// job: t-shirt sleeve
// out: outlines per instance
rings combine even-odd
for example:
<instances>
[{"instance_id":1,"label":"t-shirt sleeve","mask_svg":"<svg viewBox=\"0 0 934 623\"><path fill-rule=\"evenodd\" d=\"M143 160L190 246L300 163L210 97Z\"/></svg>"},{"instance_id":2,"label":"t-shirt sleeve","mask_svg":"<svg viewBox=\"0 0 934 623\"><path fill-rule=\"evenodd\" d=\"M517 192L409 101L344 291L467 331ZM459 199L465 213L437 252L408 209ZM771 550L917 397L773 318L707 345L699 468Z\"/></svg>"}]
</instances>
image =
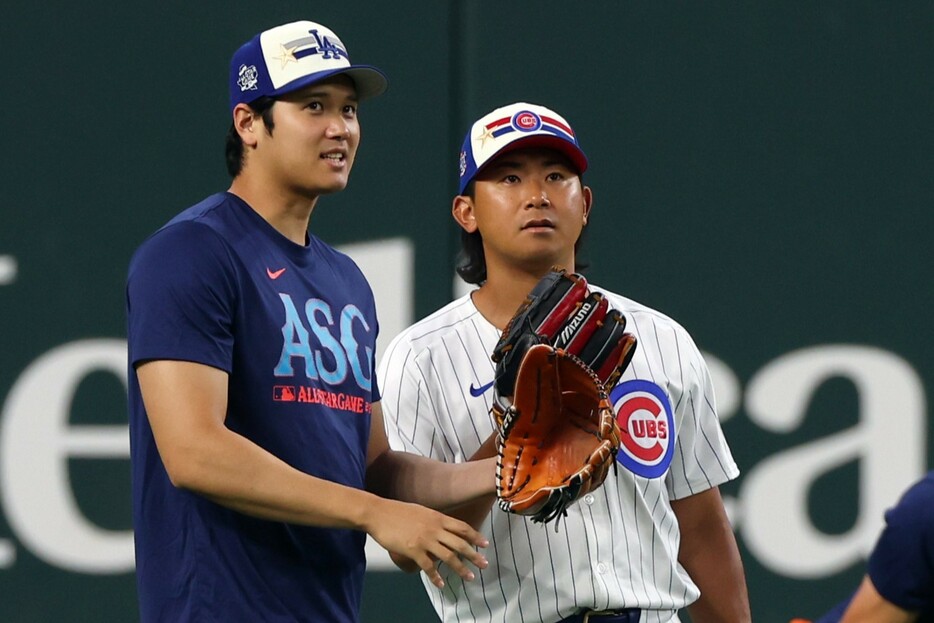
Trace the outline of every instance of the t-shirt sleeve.
<instances>
[{"instance_id":1,"label":"t-shirt sleeve","mask_svg":"<svg viewBox=\"0 0 934 623\"><path fill-rule=\"evenodd\" d=\"M878 592L887 600L903 609L916 612L930 607L934 601L934 473L930 473L925 479L911 487L902 497L897 505L885 514L885 526L869 558L868 573Z\"/></svg>"},{"instance_id":2,"label":"t-shirt sleeve","mask_svg":"<svg viewBox=\"0 0 934 623\"><path fill-rule=\"evenodd\" d=\"M666 482L671 499L680 499L705 491L737 477L739 470L732 456L719 422L713 385L707 365L692 339L684 330L676 332L676 337L683 382L681 395L672 396L675 419L678 423L675 452Z\"/></svg>"},{"instance_id":3,"label":"t-shirt sleeve","mask_svg":"<svg viewBox=\"0 0 934 623\"><path fill-rule=\"evenodd\" d=\"M151 360L178 360L200 363L231 372L233 336L233 319L236 308L237 292L233 260L225 243L215 231L202 224L186 222L168 226L155 234L142 245L131 261L126 290L127 302L129 360L132 366Z\"/></svg>"}]
</instances>

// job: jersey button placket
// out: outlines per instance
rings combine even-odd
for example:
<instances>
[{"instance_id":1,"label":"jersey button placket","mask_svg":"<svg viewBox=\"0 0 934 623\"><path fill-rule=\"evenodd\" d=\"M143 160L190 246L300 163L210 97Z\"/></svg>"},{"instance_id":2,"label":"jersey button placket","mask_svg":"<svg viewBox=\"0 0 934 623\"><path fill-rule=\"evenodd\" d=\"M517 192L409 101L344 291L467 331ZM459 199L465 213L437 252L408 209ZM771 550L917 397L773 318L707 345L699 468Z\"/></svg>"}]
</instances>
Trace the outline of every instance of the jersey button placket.
<instances>
[{"instance_id":1,"label":"jersey button placket","mask_svg":"<svg viewBox=\"0 0 934 623\"><path fill-rule=\"evenodd\" d=\"M592 556L589 566L593 585L595 604L607 603L613 591L610 586L610 579L606 576L611 570L611 566L606 561L606 556L611 556L612 552L607 548L611 547L612 537L606 532L610 529L604 520L605 512L594 513L594 509L600 509L601 503L597 496L587 493L581 499L581 514L590 521L582 522L588 543L586 551Z\"/></svg>"}]
</instances>

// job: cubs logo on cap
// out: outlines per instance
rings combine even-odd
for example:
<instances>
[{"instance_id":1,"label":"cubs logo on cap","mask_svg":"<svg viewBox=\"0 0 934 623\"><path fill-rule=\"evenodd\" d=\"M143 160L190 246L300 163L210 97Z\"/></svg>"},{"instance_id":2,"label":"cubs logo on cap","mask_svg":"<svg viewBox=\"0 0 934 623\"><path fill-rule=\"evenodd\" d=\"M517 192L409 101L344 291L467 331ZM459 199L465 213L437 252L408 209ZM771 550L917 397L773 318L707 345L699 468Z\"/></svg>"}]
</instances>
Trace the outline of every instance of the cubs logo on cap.
<instances>
[{"instance_id":1,"label":"cubs logo on cap","mask_svg":"<svg viewBox=\"0 0 934 623\"><path fill-rule=\"evenodd\" d=\"M635 474L647 478L658 478L666 472L672 460L676 439L673 412L668 396L659 386L646 380L637 379L620 383L611 391L610 400L617 415L617 420L621 433L621 446L616 458L622 465Z\"/></svg>"},{"instance_id":2,"label":"cubs logo on cap","mask_svg":"<svg viewBox=\"0 0 934 623\"><path fill-rule=\"evenodd\" d=\"M567 156L581 174L587 169L587 159L580 147L575 134L568 122L554 111L539 105L519 102L495 110L475 122L465 138L459 160L459 193L463 194L464 190L482 168L497 156L508 151L522 147L543 147L557 150Z\"/></svg>"},{"instance_id":3,"label":"cubs logo on cap","mask_svg":"<svg viewBox=\"0 0 934 623\"><path fill-rule=\"evenodd\" d=\"M354 81L358 97L362 99L381 94L386 90L388 81L380 70L370 65L351 65L347 49L334 32L322 25L309 21L297 21L267 30L257 35L238 49L232 58L230 68L230 110L240 103L249 103L263 96L272 97L283 95L338 74L347 75Z\"/></svg>"}]
</instances>

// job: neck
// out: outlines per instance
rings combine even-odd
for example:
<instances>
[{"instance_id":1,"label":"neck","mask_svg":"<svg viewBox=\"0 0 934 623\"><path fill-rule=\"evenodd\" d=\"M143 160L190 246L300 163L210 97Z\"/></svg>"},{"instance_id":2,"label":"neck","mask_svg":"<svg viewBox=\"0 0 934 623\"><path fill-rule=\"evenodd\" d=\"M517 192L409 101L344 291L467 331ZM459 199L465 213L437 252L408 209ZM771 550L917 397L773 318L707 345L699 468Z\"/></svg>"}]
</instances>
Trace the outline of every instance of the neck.
<instances>
[{"instance_id":1,"label":"neck","mask_svg":"<svg viewBox=\"0 0 934 623\"><path fill-rule=\"evenodd\" d=\"M503 330L518 308L524 302L531 291L551 267L539 267L535 269L528 269L516 267L499 268L493 271L489 265L487 279L484 283L473 295L472 299L479 312L492 324L499 329ZM573 272L575 266L564 267Z\"/></svg>"},{"instance_id":2,"label":"neck","mask_svg":"<svg viewBox=\"0 0 934 623\"><path fill-rule=\"evenodd\" d=\"M302 197L286 192L281 188L270 189L267 185L259 185L249 175L241 174L233 180L228 192L238 196L275 229L289 240L300 245L305 245L310 219L318 197Z\"/></svg>"}]
</instances>

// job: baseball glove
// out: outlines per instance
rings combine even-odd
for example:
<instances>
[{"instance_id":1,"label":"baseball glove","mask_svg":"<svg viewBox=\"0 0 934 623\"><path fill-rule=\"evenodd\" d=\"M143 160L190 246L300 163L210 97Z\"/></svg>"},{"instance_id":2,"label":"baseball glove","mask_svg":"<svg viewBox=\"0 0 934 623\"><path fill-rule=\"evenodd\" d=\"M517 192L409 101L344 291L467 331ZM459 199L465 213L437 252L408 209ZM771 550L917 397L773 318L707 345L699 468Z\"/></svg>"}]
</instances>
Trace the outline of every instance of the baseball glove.
<instances>
[{"instance_id":1,"label":"baseball glove","mask_svg":"<svg viewBox=\"0 0 934 623\"><path fill-rule=\"evenodd\" d=\"M540 343L529 348L520 365L512 404L502 415L502 423L497 441L498 459L496 475L499 506L505 511L528 516L534 521L546 523L566 513L567 506L602 484L619 448L620 440L614 412L601 382L580 360L565 351Z\"/></svg>"},{"instance_id":2,"label":"baseball glove","mask_svg":"<svg viewBox=\"0 0 934 623\"><path fill-rule=\"evenodd\" d=\"M631 360L636 346L635 336L625 332L625 318L616 310L611 310L603 294L589 292L585 278L554 268L537 284L507 326L492 355L496 370L492 411L498 428L497 448L499 459L497 486L500 507L510 512L531 516L534 521L546 522L564 514L571 503L602 484L619 448L619 431L607 394Z\"/></svg>"},{"instance_id":3,"label":"baseball glove","mask_svg":"<svg viewBox=\"0 0 934 623\"><path fill-rule=\"evenodd\" d=\"M577 273L571 274L562 269L552 269L536 285L508 323L492 354L492 359L496 363L495 390L500 397L512 395L519 366L527 350L534 344L549 344L581 359L585 365L595 372L607 389L613 387L630 362L636 347L636 337L625 331L626 320L618 310L610 309L607 301L601 293L589 292L586 279Z\"/></svg>"}]
</instances>

